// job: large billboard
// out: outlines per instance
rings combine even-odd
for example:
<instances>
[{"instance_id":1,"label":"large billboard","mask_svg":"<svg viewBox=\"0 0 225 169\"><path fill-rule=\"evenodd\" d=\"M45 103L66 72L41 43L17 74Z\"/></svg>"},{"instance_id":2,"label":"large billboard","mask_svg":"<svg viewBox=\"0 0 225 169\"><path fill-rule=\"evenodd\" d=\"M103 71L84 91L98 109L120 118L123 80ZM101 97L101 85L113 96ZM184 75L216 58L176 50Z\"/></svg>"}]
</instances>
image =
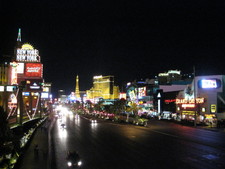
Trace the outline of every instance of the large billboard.
<instances>
[{"instance_id":1,"label":"large billboard","mask_svg":"<svg viewBox=\"0 0 225 169\"><path fill-rule=\"evenodd\" d=\"M40 63L26 63L25 68L25 77L38 77L42 78L43 72L43 65Z\"/></svg>"},{"instance_id":2,"label":"large billboard","mask_svg":"<svg viewBox=\"0 0 225 169\"><path fill-rule=\"evenodd\" d=\"M146 87L139 87L138 90L138 98L143 98L141 97L146 96Z\"/></svg>"}]
</instances>

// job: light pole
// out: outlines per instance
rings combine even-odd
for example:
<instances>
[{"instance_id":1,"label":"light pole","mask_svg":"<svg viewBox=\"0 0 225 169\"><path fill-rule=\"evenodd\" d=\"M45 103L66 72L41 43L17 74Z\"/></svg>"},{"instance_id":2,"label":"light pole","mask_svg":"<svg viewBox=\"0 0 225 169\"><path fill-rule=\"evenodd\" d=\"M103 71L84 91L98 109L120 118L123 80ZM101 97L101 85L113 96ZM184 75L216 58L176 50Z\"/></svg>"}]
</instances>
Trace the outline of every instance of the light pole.
<instances>
[{"instance_id":1,"label":"light pole","mask_svg":"<svg viewBox=\"0 0 225 169\"><path fill-rule=\"evenodd\" d=\"M195 107L194 114L194 125L196 128L197 124L197 114L196 101L196 92L195 79L195 65L193 68L193 77L194 89L193 87L194 91L194 103Z\"/></svg>"}]
</instances>

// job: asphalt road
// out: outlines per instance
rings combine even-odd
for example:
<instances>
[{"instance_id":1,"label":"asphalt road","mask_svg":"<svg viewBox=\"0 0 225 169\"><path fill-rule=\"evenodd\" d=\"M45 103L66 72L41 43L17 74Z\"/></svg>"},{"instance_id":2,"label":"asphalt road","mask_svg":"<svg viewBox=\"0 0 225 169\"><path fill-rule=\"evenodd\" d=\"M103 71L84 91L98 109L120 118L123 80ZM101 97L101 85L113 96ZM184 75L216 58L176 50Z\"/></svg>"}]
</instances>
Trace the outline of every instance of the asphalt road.
<instances>
[{"instance_id":1,"label":"asphalt road","mask_svg":"<svg viewBox=\"0 0 225 169\"><path fill-rule=\"evenodd\" d=\"M166 168L189 169L214 169L225 168L225 133L221 132L216 132L190 127L180 125L163 121L151 121L147 127L143 127L139 126L120 124L109 122L102 120L97 122L97 124L93 124L87 119L82 117L78 118L70 117L66 117L57 120L53 129L52 139L54 143L54 149L52 158L55 168L60 169L67 168L66 163L66 154L69 149L71 151L76 150L80 154L83 163L82 168L85 169L162 169ZM60 126L61 122L66 124L66 129L62 129Z\"/></svg>"}]
</instances>

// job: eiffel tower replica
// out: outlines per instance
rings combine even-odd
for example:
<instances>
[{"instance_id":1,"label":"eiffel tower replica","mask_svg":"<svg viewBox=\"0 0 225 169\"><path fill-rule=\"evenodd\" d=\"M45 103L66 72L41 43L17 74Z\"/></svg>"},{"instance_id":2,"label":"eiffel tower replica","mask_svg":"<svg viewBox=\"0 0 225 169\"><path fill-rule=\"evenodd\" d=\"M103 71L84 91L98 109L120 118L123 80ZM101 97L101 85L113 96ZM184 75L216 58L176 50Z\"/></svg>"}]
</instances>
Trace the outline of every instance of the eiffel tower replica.
<instances>
[{"instance_id":1,"label":"eiffel tower replica","mask_svg":"<svg viewBox=\"0 0 225 169\"><path fill-rule=\"evenodd\" d=\"M81 98L79 88L79 77L77 74L76 79L76 83L75 94L76 100L79 100L80 102Z\"/></svg>"}]
</instances>

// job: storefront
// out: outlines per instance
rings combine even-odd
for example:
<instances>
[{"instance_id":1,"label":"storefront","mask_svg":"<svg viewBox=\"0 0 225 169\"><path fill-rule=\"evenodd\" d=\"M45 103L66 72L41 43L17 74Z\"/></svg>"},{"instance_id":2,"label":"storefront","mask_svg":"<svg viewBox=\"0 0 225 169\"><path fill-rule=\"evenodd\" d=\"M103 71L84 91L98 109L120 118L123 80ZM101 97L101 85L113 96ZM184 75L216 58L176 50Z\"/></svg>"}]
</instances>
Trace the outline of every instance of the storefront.
<instances>
[{"instance_id":1,"label":"storefront","mask_svg":"<svg viewBox=\"0 0 225 169\"><path fill-rule=\"evenodd\" d=\"M217 121L218 120L225 119L225 90L224 92L225 76L223 75L214 75L210 76L198 76L193 80L192 84L188 85L184 91L179 92L179 93L176 99L176 111L180 118L180 119L192 121L194 121L196 116L196 122L199 123L204 123L210 125L215 125Z\"/></svg>"}]
</instances>

